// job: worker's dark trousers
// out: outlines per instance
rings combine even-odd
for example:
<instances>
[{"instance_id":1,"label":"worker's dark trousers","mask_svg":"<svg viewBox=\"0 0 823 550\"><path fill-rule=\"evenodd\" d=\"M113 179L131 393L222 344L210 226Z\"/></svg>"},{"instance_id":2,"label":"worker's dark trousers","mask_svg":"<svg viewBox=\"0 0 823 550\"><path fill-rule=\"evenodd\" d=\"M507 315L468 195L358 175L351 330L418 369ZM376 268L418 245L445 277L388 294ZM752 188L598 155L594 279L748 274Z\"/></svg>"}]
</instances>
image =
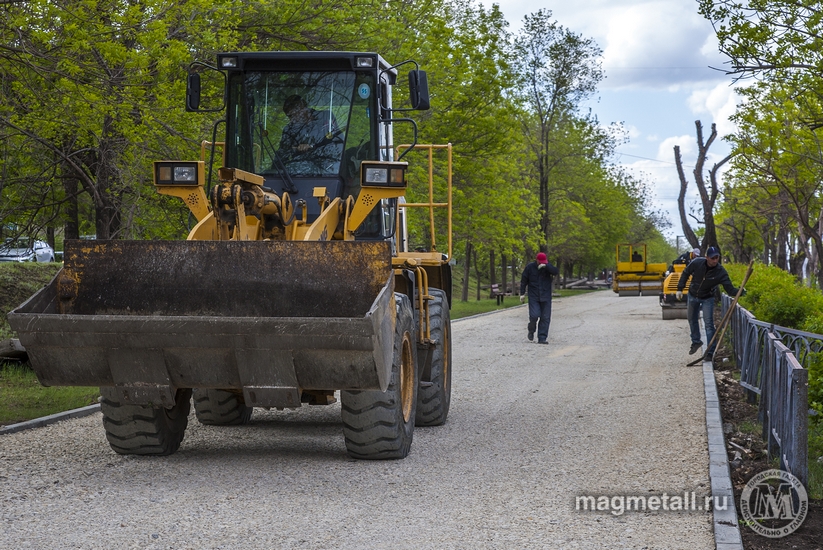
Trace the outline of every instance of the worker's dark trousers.
<instances>
[{"instance_id":1,"label":"worker's dark trousers","mask_svg":"<svg viewBox=\"0 0 823 550\"><path fill-rule=\"evenodd\" d=\"M692 343L699 344L701 341L699 323L699 316L702 311L706 333L707 345L711 342L715 332L714 320L713 316L715 303L714 297L710 297L705 299L698 299L689 294L688 297L688 321L690 326ZM707 350L707 353L713 354L716 343L712 345L712 349Z\"/></svg>"},{"instance_id":2,"label":"worker's dark trousers","mask_svg":"<svg viewBox=\"0 0 823 550\"><path fill-rule=\"evenodd\" d=\"M547 341L551 315L551 300L542 302L535 300L529 299L528 303L529 311L529 320L528 329L529 333L534 333L537 326L537 331L538 341Z\"/></svg>"}]
</instances>

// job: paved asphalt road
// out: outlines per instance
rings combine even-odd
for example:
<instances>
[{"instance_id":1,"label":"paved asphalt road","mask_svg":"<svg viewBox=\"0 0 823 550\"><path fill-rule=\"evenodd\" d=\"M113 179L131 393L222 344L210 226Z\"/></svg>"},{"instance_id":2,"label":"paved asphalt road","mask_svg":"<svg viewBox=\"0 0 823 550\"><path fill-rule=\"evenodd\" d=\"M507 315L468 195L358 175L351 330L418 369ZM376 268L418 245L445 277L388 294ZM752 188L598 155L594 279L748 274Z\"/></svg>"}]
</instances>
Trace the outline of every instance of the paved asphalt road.
<instances>
[{"instance_id":1,"label":"paved asphalt road","mask_svg":"<svg viewBox=\"0 0 823 550\"><path fill-rule=\"evenodd\" d=\"M0 548L79 549L147 548L158 549L383 548L712 549L711 514L704 511L632 511L618 514L621 498L629 496L660 497L695 492L698 506L709 489L702 369L685 367L689 342L685 320L663 321L655 298L620 298L606 291L555 300L549 347L527 342L525 307L453 323L454 376L451 413L445 426L416 429L411 455L402 461L360 462L346 457L338 405L280 412L257 409L249 426L223 428L200 426L193 416L179 453L165 458L122 457L112 452L105 439L100 414L0 437ZM576 511L577 496L606 497L612 511Z\"/></svg>"}]
</instances>

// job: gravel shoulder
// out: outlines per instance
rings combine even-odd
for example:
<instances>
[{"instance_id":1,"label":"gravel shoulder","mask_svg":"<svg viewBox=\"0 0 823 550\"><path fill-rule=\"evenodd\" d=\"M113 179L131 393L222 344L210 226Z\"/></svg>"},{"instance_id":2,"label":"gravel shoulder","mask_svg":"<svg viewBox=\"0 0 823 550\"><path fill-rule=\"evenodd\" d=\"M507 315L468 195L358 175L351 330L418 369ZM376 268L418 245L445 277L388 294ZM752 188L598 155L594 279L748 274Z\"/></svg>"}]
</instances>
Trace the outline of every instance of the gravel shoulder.
<instances>
[{"instance_id":1,"label":"gravel shoulder","mask_svg":"<svg viewBox=\"0 0 823 550\"><path fill-rule=\"evenodd\" d=\"M180 452L169 457L149 458L116 456L106 442L99 414L0 437L0 547L29 548L384 548L604 548L693 549L714 547L710 514L704 511L588 512L575 510L576 496L659 495L708 494L708 466L702 369L686 368L689 339L685 320L662 321L656 298L620 298L608 291L555 300L548 347L526 341L526 308L512 308L493 315L461 320L453 323L453 392L449 420L444 426L416 429L411 454L402 461L368 462L349 459L345 453L339 405L278 412L256 409L250 425L237 427L201 427L192 415Z\"/></svg>"}]
</instances>

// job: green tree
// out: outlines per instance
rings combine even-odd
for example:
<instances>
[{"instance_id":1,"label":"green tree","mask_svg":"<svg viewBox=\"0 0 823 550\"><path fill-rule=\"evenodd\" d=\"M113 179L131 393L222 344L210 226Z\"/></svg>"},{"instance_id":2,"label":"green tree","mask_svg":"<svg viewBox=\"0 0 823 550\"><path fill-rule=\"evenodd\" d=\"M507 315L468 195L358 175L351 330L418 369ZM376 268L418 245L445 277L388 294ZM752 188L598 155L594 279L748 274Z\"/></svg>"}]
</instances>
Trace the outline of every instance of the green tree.
<instances>
[{"instance_id":1,"label":"green tree","mask_svg":"<svg viewBox=\"0 0 823 550\"><path fill-rule=\"evenodd\" d=\"M718 37L720 50L730 58L730 73L741 78L779 73L788 74L785 70L796 70L817 79L823 74L823 10L819 2L810 0L699 0L699 10L712 24Z\"/></svg>"},{"instance_id":2,"label":"green tree","mask_svg":"<svg viewBox=\"0 0 823 550\"><path fill-rule=\"evenodd\" d=\"M160 0L146 0L138 2L98 1L86 2L34 0L8 6L0 30L5 49L0 54L4 91L0 112L0 124L6 133L13 133L29 152L16 159L16 166L45 167L50 176L40 183L51 190L53 208L73 204L61 216L77 214L76 200L81 190L92 200L96 235L101 238L163 234L169 230L167 223L159 227L141 227L133 223L135 210L147 206L139 201L147 194L151 160L194 148L194 139L184 137L197 135L202 119L185 116L180 106L186 65L192 60L192 49L214 50L232 46L232 30L217 23L232 19L232 3L192 1L169 4ZM28 174L20 172L21 179L6 181L6 186L25 184ZM68 219L70 227L79 227L78 221ZM23 201L23 212L32 209Z\"/></svg>"},{"instance_id":3,"label":"green tree","mask_svg":"<svg viewBox=\"0 0 823 550\"><path fill-rule=\"evenodd\" d=\"M781 85L764 83L743 91L749 101L733 116L740 129L732 138L736 155L731 167L737 179L757 188L756 193L767 196L768 214L777 222L774 252L779 267L787 270L789 266L785 255L790 232L794 223L799 236L799 243L811 263L819 285L823 285L823 271L819 266L819 260L823 255L823 238L821 234L823 207L820 196L823 177L823 159L820 130L804 122L803 116L821 117L823 110L806 96L798 102L799 95L795 88L783 89Z\"/></svg>"},{"instance_id":4,"label":"green tree","mask_svg":"<svg viewBox=\"0 0 823 550\"><path fill-rule=\"evenodd\" d=\"M600 50L591 39L587 39L570 31L551 19L552 14L547 9L525 16L522 30L514 41L516 67L519 77L519 89L515 92L524 107L521 125L535 163L541 213L541 236L547 242L551 242L550 206L552 199L552 171L568 157L584 155L586 151L575 147L566 134L584 119L577 116L581 101L593 94L602 76L600 64Z\"/></svg>"}]
</instances>

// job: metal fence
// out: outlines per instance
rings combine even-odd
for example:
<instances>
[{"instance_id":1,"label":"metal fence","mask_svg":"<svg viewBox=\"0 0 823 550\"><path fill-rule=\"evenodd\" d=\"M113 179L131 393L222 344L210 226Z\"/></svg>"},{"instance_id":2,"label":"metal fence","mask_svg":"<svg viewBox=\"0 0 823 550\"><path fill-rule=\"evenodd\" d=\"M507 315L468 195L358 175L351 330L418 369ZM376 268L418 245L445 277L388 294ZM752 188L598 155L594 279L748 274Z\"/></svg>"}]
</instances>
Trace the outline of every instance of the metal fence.
<instances>
[{"instance_id":1,"label":"metal fence","mask_svg":"<svg viewBox=\"0 0 823 550\"><path fill-rule=\"evenodd\" d=\"M755 403L759 395L758 418L763 427L763 437L767 444L768 457L779 456L781 468L797 477L805 486L808 482L808 371L801 365L808 360L810 354L823 350L823 335L804 332L759 321L747 310L738 305L731 318L731 326L735 360L741 371L740 385L746 390L749 401ZM723 314L730 307L732 299L724 294L722 302Z\"/></svg>"}]
</instances>

